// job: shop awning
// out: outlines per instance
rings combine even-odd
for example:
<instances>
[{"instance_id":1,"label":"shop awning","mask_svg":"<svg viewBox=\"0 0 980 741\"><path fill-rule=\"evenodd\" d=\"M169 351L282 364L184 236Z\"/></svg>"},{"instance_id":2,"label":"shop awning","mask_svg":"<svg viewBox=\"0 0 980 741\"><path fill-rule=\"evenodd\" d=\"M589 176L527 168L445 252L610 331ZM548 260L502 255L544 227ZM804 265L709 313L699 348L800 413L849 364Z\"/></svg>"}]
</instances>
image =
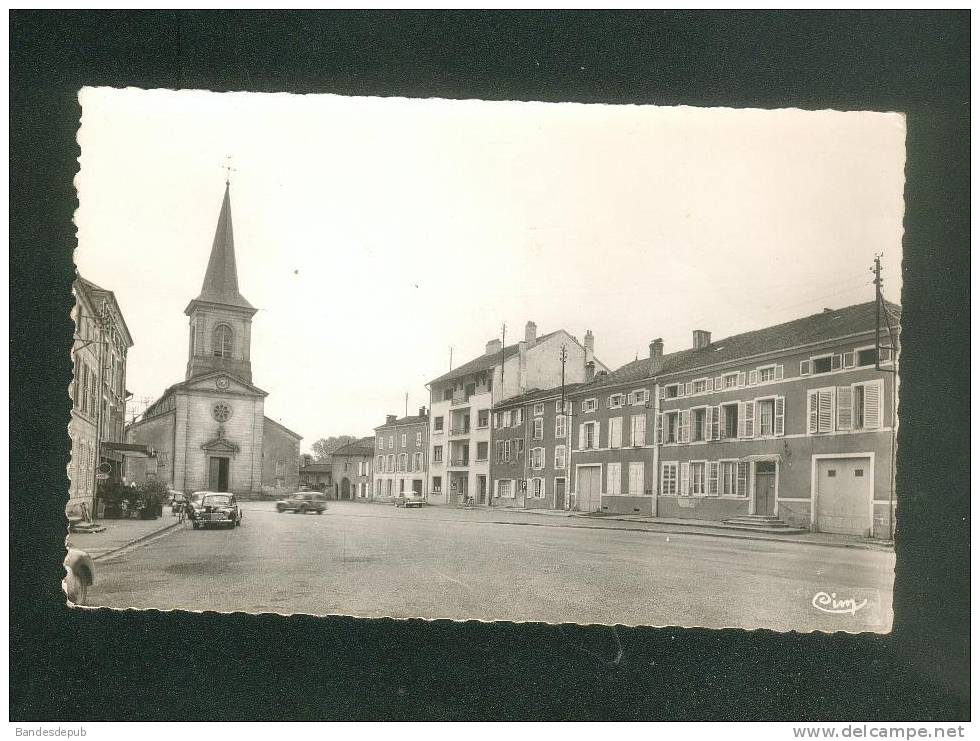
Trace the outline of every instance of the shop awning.
<instances>
[{"instance_id":1,"label":"shop awning","mask_svg":"<svg viewBox=\"0 0 980 741\"><path fill-rule=\"evenodd\" d=\"M150 446L139 444L107 441L101 444L102 450L118 452L128 457L139 458L147 458L156 457L156 451Z\"/></svg>"}]
</instances>

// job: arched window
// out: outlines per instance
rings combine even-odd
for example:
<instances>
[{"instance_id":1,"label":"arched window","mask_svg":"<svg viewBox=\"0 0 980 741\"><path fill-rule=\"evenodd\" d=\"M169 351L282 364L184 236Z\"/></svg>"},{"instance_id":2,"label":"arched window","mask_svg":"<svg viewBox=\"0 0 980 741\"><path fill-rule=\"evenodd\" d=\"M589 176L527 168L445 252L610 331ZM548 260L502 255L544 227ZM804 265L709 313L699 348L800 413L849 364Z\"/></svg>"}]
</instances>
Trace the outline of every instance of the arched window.
<instances>
[{"instance_id":1,"label":"arched window","mask_svg":"<svg viewBox=\"0 0 980 741\"><path fill-rule=\"evenodd\" d=\"M222 324L215 327L213 334L213 353L214 357L225 358L231 358L232 354L233 340L233 334L231 328L226 325Z\"/></svg>"}]
</instances>

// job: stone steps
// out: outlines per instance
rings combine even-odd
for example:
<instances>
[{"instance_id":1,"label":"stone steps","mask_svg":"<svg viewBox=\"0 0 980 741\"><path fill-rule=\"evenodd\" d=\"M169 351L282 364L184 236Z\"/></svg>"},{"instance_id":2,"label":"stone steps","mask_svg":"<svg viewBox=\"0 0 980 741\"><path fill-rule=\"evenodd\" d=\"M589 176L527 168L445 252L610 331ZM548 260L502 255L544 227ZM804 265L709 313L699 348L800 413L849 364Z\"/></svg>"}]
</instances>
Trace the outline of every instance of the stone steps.
<instances>
[{"instance_id":1,"label":"stone steps","mask_svg":"<svg viewBox=\"0 0 980 741\"><path fill-rule=\"evenodd\" d=\"M733 529L739 529L759 532L789 534L800 534L809 532L808 529L791 526L780 518L770 515L744 515L724 521L724 524Z\"/></svg>"}]
</instances>

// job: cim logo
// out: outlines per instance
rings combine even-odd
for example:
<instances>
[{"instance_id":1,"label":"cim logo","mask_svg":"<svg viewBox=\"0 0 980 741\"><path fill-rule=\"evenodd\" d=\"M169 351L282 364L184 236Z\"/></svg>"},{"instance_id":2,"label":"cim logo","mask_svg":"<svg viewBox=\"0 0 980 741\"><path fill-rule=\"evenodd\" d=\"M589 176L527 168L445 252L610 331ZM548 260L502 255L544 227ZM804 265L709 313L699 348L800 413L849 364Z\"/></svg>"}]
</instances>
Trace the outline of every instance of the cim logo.
<instances>
[{"instance_id":1,"label":"cim logo","mask_svg":"<svg viewBox=\"0 0 980 741\"><path fill-rule=\"evenodd\" d=\"M859 601L852 597L838 597L836 592L829 593L820 591L812 599L811 604L817 609L825 613L834 614L849 614L854 615L868 605L868 599L864 599Z\"/></svg>"}]
</instances>

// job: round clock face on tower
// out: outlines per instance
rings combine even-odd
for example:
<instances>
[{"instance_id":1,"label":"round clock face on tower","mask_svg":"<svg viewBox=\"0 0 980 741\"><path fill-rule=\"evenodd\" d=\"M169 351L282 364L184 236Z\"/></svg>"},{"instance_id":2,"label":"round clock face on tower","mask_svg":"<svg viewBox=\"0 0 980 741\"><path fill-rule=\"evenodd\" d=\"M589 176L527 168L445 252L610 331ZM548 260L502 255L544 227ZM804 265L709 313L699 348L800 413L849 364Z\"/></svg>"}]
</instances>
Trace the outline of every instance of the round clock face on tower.
<instances>
[{"instance_id":1,"label":"round clock face on tower","mask_svg":"<svg viewBox=\"0 0 980 741\"><path fill-rule=\"evenodd\" d=\"M229 388L230 383L228 378L224 377L219 377L216 381L216 387L220 389L225 389Z\"/></svg>"},{"instance_id":2,"label":"round clock face on tower","mask_svg":"<svg viewBox=\"0 0 980 741\"><path fill-rule=\"evenodd\" d=\"M230 406L223 402L217 402L212 409L212 414L215 420L221 423L226 422L232 415L232 410Z\"/></svg>"}]
</instances>

